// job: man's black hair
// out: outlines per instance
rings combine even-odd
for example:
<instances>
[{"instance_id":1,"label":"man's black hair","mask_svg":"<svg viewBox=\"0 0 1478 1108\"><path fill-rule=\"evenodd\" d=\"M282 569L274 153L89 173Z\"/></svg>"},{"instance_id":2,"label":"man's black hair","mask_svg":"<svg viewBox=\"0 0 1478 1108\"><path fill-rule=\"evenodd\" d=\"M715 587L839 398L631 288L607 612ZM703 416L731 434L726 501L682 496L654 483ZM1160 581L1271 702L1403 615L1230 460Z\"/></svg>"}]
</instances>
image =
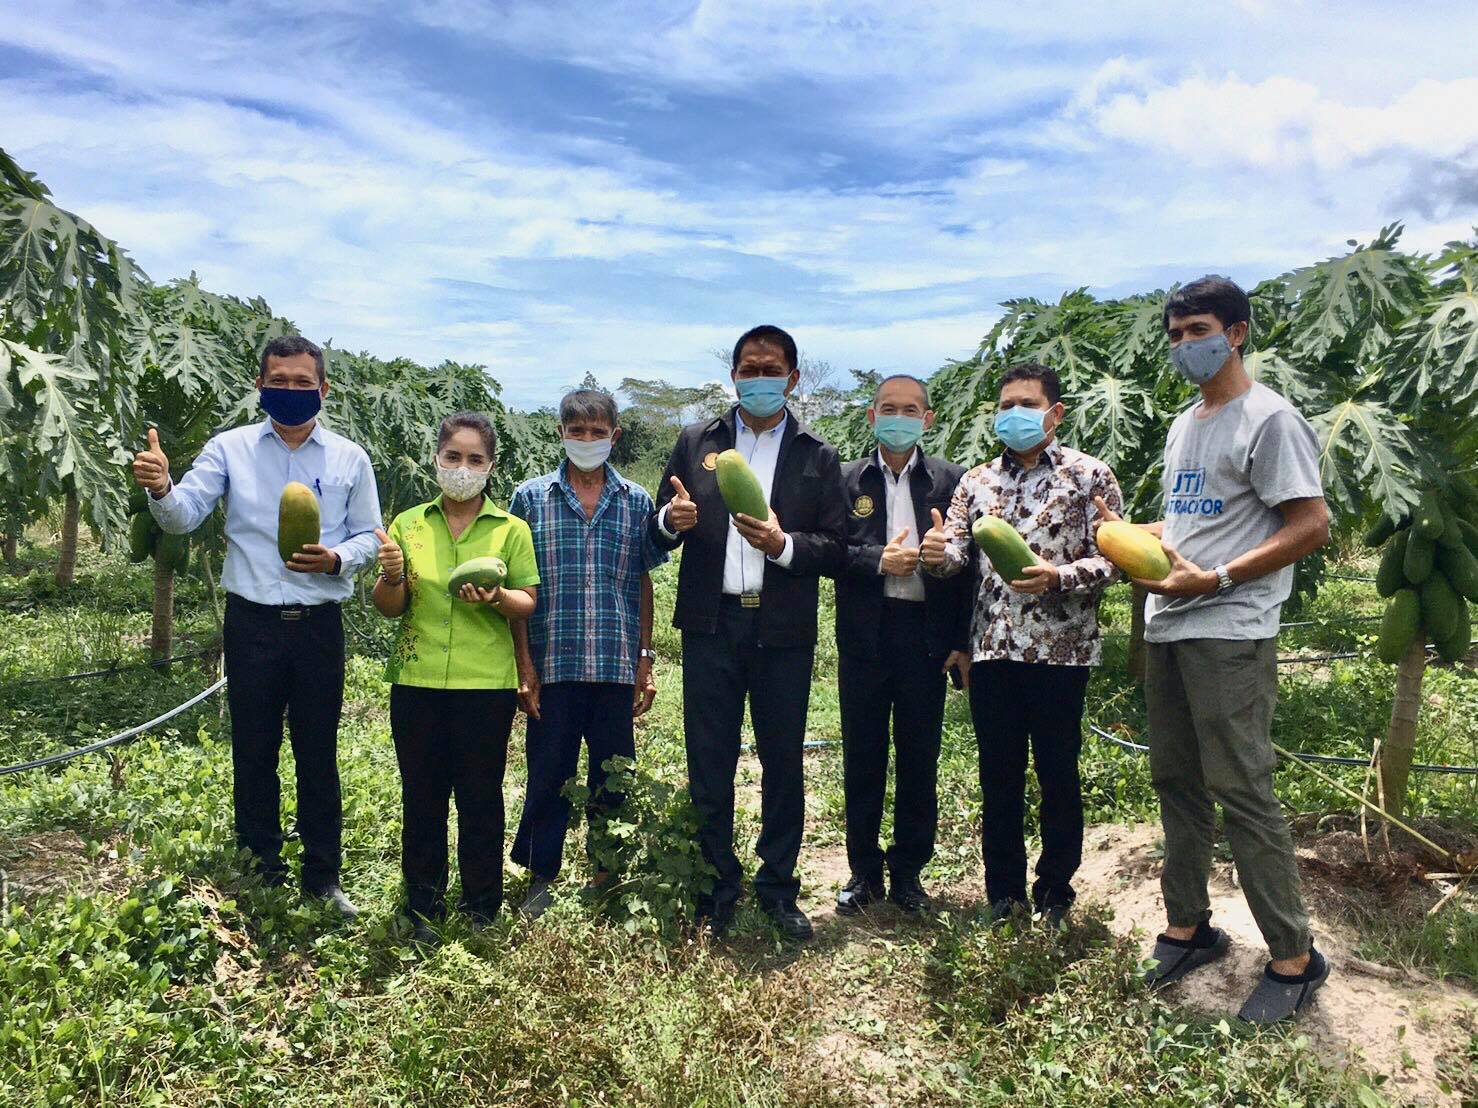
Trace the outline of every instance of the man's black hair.
<instances>
[{"instance_id":1,"label":"man's black hair","mask_svg":"<svg viewBox=\"0 0 1478 1108\"><path fill-rule=\"evenodd\" d=\"M892 374L882 379L875 390L871 403L875 407L883 387L891 382L900 380L909 381L918 387L922 395L924 407L926 411L931 407L927 383L919 377L909 374Z\"/></svg>"},{"instance_id":2,"label":"man's black hair","mask_svg":"<svg viewBox=\"0 0 1478 1108\"><path fill-rule=\"evenodd\" d=\"M1208 275L1181 286L1167 297L1162 314L1162 324L1167 331L1170 318L1207 313L1214 315L1226 330L1239 321L1248 323L1250 329L1251 307L1248 295L1239 285L1224 276Z\"/></svg>"},{"instance_id":3,"label":"man's black hair","mask_svg":"<svg viewBox=\"0 0 1478 1108\"><path fill-rule=\"evenodd\" d=\"M313 357L320 385L326 381L325 361L321 348L301 335L287 335L272 339L263 349L260 360L260 374L265 377L269 357L285 358L308 353Z\"/></svg>"},{"instance_id":4,"label":"man's black hair","mask_svg":"<svg viewBox=\"0 0 1478 1108\"><path fill-rule=\"evenodd\" d=\"M731 361L731 369L737 370L744 346L751 341L769 344L779 347L789 368L793 371L798 368L798 350L794 339L789 333L777 326L766 324L754 327L744 333L734 345Z\"/></svg>"},{"instance_id":5,"label":"man's black hair","mask_svg":"<svg viewBox=\"0 0 1478 1108\"><path fill-rule=\"evenodd\" d=\"M1061 396L1061 382L1056 371L1041 363L1024 362L1010 366L1002 376L1000 385L1002 389L1011 382L1022 380L1038 381L1050 405L1057 404Z\"/></svg>"}]
</instances>

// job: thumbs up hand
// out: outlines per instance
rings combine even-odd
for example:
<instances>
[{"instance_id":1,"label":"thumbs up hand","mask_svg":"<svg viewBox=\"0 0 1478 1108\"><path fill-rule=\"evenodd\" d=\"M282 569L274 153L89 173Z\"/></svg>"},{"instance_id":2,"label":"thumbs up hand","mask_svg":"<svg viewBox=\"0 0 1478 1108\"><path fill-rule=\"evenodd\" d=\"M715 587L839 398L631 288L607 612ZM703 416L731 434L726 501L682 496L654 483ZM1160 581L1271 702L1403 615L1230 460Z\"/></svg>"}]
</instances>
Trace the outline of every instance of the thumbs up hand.
<instances>
[{"instance_id":1,"label":"thumbs up hand","mask_svg":"<svg viewBox=\"0 0 1478 1108\"><path fill-rule=\"evenodd\" d=\"M692 529L697 526L698 516L697 504L691 499L682 481L674 474L670 479L674 492L674 496L667 506L667 527L674 533L681 533Z\"/></svg>"},{"instance_id":2,"label":"thumbs up hand","mask_svg":"<svg viewBox=\"0 0 1478 1108\"><path fill-rule=\"evenodd\" d=\"M925 566L936 568L945 564L948 536L940 509L935 508L930 510L933 525L923 538L920 545L919 556Z\"/></svg>"},{"instance_id":3,"label":"thumbs up hand","mask_svg":"<svg viewBox=\"0 0 1478 1108\"><path fill-rule=\"evenodd\" d=\"M374 533L381 544L378 551L378 560L382 575L388 584L393 585L398 584L404 575L404 555L399 545L391 540L382 528L376 528Z\"/></svg>"},{"instance_id":4,"label":"thumbs up hand","mask_svg":"<svg viewBox=\"0 0 1478 1108\"><path fill-rule=\"evenodd\" d=\"M168 459L160 446L156 428L150 427L147 432L147 448L136 454L133 463L133 471L136 484L150 492L157 500L169 492L171 485Z\"/></svg>"},{"instance_id":5,"label":"thumbs up hand","mask_svg":"<svg viewBox=\"0 0 1478 1108\"><path fill-rule=\"evenodd\" d=\"M883 549L880 565L881 572L888 575L903 577L913 575L918 567L919 559L919 548L904 545L909 533L910 528L904 527Z\"/></svg>"}]
</instances>

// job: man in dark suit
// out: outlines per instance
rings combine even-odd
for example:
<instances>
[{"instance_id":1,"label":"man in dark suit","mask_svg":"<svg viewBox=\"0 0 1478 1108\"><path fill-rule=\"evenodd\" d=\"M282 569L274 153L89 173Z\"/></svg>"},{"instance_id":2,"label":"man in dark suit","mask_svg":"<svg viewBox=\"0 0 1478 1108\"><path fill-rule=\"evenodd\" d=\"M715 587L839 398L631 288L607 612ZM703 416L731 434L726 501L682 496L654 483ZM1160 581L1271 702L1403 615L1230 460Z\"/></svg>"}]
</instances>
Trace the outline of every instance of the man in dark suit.
<instances>
[{"instance_id":1,"label":"man in dark suit","mask_svg":"<svg viewBox=\"0 0 1478 1108\"><path fill-rule=\"evenodd\" d=\"M741 869L733 847L734 787L746 695L762 770L761 831L756 848L761 864L753 885L762 908L788 937L809 939L812 925L796 904L799 886L795 873L804 820L803 746L817 624L818 577L839 567L845 555L846 518L837 452L786 408L786 399L799 381L796 344L787 332L767 324L744 333L733 348L731 376L739 403L722 417L684 428L669 460L650 527L659 547L684 546L673 625L683 631L684 717L690 793L700 817L703 854L718 872L714 890L699 904L699 913L715 937L727 933L741 889ZM755 472L771 509L767 520L729 515L719 493L714 469L718 453L737 448Z\"/></svg>"},{"instance_id":2,"label":"man in dark suit","mask_svg":"<svg viewBox=\"0 0 1478 1108\"><path fill-rule=\"evenodd\" d=\"M836 613L848 860L852 877L837 897L837 913L851 915L884 897L884 863L890 875L888 898L905 911L920 911L929 899L918 876L933 854L937 820L936 781L948 671L953 670L960 688L967 683L971 658L968 641L974 574L944 579L920 574L919 541L931 526L931 510L947 510L964 467L924 454L917 441L933 421L926 384L917 378L899 374L881 381L867 414L879 446L871 454L843 466L849 527L846 566L837 576ZM893 843L884 854L879 843L889 757L890 718L896 758Z\"/></svg>"}]
</instances>

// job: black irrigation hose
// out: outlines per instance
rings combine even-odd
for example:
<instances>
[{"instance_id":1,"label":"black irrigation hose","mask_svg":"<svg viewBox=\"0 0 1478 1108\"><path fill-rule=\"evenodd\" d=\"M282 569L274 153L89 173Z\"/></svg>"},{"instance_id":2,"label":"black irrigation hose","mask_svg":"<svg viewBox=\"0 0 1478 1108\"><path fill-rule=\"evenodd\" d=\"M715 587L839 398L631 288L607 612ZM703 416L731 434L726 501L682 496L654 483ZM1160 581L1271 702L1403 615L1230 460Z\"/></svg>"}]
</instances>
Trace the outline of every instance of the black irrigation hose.
<instances>
[{"instance_id":1,"label":"black irrigation hose","mask_svg":"<svg viewBox=\"0 0 1478 1108\"><path fill-rule=\"evenodd\" d=\"M225 686L228 679L224 675L207 688L186 701L149 721L135 726L108 738L82 747L27 762L0 768L0 777L68 761L86 754L97 752L129 740L154 728L207 699Z\"/></svg>"},{"instance_id":2,"label":"black irrigation hose","mask_svg":"<svg viewBox=\"0 0 1478 1108\"><path fill-rule=\"evenodd\" d=\"M1299 759L1318 763L1368 768L1371 760L1352 757L1311 754L1292 750L1291 754ZM1090 725L1089 730L1097 737L1124 749L1143 754L1148 753L1150 747L1120 738L1095 725ZM1478 766L1456 766L1413 763L1409 769L1416 771L1466 775L1478 775Z\"/></svg>"},{"instance_id":3,"label":"black irrigation hose","mask_svg":"<svg viewBox=\"0 0 1478 1108\"><path fill-rule=\"evenodd\" d=\"M103 677L136 670L162 668L176 662L194 659L217 653L221 648L218 641L215 645L186 653L146 662L113 667L99 670L7 681L0 682L0 689L21 687Z\"/></svg>"}]
</instances>

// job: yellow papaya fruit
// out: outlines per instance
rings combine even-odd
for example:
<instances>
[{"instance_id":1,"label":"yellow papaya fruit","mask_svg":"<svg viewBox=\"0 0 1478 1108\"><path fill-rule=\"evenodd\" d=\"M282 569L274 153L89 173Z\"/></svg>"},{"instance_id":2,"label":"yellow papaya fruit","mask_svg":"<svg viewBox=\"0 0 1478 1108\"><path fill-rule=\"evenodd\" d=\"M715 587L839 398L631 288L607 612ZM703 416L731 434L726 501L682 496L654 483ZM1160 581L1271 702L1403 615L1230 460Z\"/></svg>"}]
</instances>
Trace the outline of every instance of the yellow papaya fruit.
<instances>
[{"instance_id":1,"label":"yellow papaya fruit","mask_svg":"<svg viewBox=\"0 0 1478 1108\"><path fill-rule=\"evenodd\" d=\"M715 463L715 472L720 494L730 515L744 514L760 521L768 520L769 508L758 478L742 455L735 448L718 453Z\"/></svg>"},{"instance_id":2,"label":"yellow papaya fruit","mask_svg":"<svg viewBox=\"0 0 1478 1108\"><path fill-rule=\"evenodd\" d=\"M279 553L284 563L290 562L293 555L305 546L319 544L321 536L319 503L311 489L299 482L289 482L283 489L279 504L278 545Z\"/></svg>"},{"instance_id":3,"label":"yellow papaya fruit","mask_svg":"<svg viewBox=\"0 0 1478 1108\"><path fill-rule=\"evenodd\" d=\"M1171 563L1159 540L1147 531L1126 520L1102 522L1097 531L1096 540L1099 550L1118 568L1131 578L1159 581L1171 572Z\"/></svg>"}]
</instances>

